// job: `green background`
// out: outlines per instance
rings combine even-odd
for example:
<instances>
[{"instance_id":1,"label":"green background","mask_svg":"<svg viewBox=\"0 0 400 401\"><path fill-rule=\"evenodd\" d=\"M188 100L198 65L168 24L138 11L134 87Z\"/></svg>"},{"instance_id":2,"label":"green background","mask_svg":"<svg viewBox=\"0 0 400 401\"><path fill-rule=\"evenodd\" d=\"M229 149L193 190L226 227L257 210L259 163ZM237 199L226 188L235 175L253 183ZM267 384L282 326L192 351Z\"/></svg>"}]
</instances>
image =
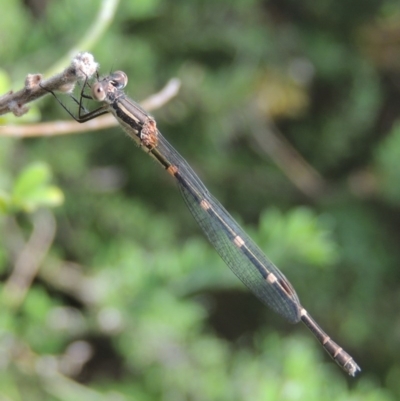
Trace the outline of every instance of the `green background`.
<instances>
[{"instance_id":1,"label":"green background","mask_svg":"<svg viewBox=\"0 0 400 401\"><path fill-rule=\"evenodd\" d=\"M243 287L205 240L170 177L117 128L97 132L30 139L0 137L0 269L1 279L0 338L0 400L309 400L395 400L400 398L400 182L400 6L396 1L190 0L121 0L104 33L92 41L81 42L95 22L100 9L109 6L112 1L5 1L0 14L0 93L21 89L27 73L45 73L58 61L61 69L69 65L71 47L92 52L105 74L117 68L129 74L127 94L138 101L160 90L171 77L178 77L182 84L179 95L153 114L162 133L193 167L205 184L292 282L305 308L335 340L353 356L363 370L356 379L346 377L301 324L293 326L267 309ZM50 96L36 103L22 121L6 115L0 118L1 125L70 119ZM38 267L32 282L20 283L24 296L10 289L10 279L28 274L32 265Z\"/></svg>"}]
</instances>

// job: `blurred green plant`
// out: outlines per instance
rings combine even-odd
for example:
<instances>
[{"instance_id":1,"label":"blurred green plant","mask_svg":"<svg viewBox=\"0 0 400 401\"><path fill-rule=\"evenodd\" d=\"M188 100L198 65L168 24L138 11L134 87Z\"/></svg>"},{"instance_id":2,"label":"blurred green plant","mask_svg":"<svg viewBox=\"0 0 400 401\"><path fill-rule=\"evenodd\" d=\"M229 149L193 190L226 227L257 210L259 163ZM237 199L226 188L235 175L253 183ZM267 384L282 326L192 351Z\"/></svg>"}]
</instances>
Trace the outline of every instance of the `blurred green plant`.
<instances>
[{"instance_id":1,"label":"blurred green plant","mask_svg":"<svg viewBox=\"0 0 400 401\"><path fill-rule=\"evenodd\" d=\"M377 171L379 185L383 195L387 200L395 205L400 203L400 185L393 185L393 183L400 182L400 167L399 163L400 157L400 125L397 121L385 139L381 141L374 153L375 157L375 162L374 166Z\"/></svg>"},{"instance_id":2,"label":"blurred green plant","mask_svg":"<svg viewBox=\"0 0 400 401\"><path fill-rule=\"evenodd\" d=\"M0 263L2 295L33 233L32 224L38 210L56 206L57 234L27 289L25 301L16 307L3 301L0 316L0 397L9 400L181 400L344 400L390 401L400 397L395 375L400 365L396 325L399 306L398 263L398 143L396 15L400 15L399 6L390 1L372 2L294 2L184 0L168 1L143 0L119 3L119 8L106 19L99 8L110 2L70 0L44 3L47 7L35 10L32 2L5 2L0 17L0 54L4 73L0 74L2 93L18 88L28 72L44 71L58 62L101 21L101 27L89 42L104 74L113 68L126 71L130 79L128 94L139 99L159 89L170 78L177 75L183 82L181 95L155 114L160 129L200 175L209 188L240 221L266 253L290 278L305 306L337 340L352 352L364 371L352 386L314 341L299 334L300 327L291 328L253 299L200 235L171 179L129 143L118 130L88 135L28 140L1 139L0 154ZM263 143L290 166L299 153L306 164L323 177L324 190L313 196L301 191L255 142L251 118L260 122ZM41 115L48 120L67 118L49 98L40 104ZM268 140L282 135L281 148ZM51 184L53 173L60 188ZM386 35L370 35L371 29Z\"/></svg>"},{"instance_id":3,"label":"blurred green plant","mask_svg":"<svg viewBox=\"0 0 400 401\"><path fill-rule=\"evenodd\" d=\"M50 185L51 173L49 166L41 162L37 162L26 167L16 178L10 193L6 193L4 190L0 192L0 212L7 214L22 212L31 213L41 207L52 207L62 205L64 198L62 191L54 185Z\"/></svg>"}]
</instances>

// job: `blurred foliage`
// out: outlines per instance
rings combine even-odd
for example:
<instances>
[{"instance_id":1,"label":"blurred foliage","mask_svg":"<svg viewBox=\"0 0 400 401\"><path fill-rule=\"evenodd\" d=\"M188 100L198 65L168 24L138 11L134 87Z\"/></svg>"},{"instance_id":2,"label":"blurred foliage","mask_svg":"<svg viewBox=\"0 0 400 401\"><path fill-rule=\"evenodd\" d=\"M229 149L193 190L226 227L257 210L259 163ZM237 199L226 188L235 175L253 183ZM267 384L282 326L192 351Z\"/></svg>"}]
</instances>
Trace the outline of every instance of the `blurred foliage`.
<instances>
[{"instance_id":1,"label":"blurred foliage","mask_svg":"<svg viewBox=\"0 0 400 401\"><path fill-rule=\"evenodd\" d=\"M43 163L33 163L18 175L14 182L12 190L10 194L4 193L0 194L0 211L5 214L12 213L16 213L20 211L31 213L41 207L52 207L57 206L63 203L63 195L60 189L54 186L48 185L51 176L51 172L48 166Z\"/></svg>"},{"instance_id":2,"label":"blurred foliage","mask_svg":"<svg viewBox=\"0 0 400 401\"><path fill-rule=\"evenodd\" d=\"M128 141L118 128L91 134L31 139L0 138L0 258L1 286L0 341L0 401L29 400L349 400L388 401L400 398L399 269L400 156L399 3L391 0L344 1L190 0L120 0L113 20L94 23L101 7L110 7L111 2L90 0L29 1L3 1L0 17L0 93L19 89L28 73L47 72L87 35L91 26L107 28L90 49L106 75L112 69L124 70L129 76L128 95L140 100L160 89L170 77L178 76L183 83L179 96L154 113L161 131L188 161L210 189L290 279L304 305L328 333L356 358L364 372L356 379L348 379L302 327L290 326L251 296L204 239L168 175ZM0 124L69 118L50 96L33 105L24 120L2 115ZM49 250L41 243L47 229L35 230L42 209L55 215L57 228ZM27 291L18 304L7 302L11 282ZM38 271L30 281L28 266L37 264Z\"/></svg>"}]
</instances>

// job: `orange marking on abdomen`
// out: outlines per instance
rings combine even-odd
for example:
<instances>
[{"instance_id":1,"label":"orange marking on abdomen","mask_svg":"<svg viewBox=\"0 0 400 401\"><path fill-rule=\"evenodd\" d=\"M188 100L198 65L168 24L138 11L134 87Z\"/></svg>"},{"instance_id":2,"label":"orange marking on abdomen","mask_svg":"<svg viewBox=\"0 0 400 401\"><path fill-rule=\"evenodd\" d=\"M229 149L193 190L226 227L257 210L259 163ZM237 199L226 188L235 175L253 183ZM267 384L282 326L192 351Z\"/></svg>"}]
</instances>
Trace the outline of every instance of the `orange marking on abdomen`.
<instances>
[{"instance_id":1,"label":"orange marking on abdomen","mask_svg":"<svg viewBox=\"0 0 400 401\"><path fill-rule=\"evenodd\" d=\"M171 165L166 169L169 174L173 176L175 176L178 171L178 169L175 165Z\"/></svg>"}]
</instances>

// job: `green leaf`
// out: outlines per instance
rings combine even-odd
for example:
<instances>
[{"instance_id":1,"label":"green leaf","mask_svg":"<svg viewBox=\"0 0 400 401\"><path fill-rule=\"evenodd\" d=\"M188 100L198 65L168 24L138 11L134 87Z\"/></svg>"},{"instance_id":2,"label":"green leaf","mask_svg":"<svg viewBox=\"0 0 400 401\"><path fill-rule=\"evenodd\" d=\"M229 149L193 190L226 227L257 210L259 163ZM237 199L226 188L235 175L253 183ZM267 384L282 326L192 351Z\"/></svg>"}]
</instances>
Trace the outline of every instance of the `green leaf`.
<instances>
[{"instance_id":1,"label":"green leaf","mask_svg":"<svg viewBox=\"0 0 400 401\"><path fill-rule=\"evenodd\" d=\"M5 193L4 191L0 191L0 214L6 214L9 209L11 202L9 194Z\"/></svg>"},{"instance_id":2,"label":"green leaf","mask_svg":"<svg viewBox=\"0 0 400 401\"><path fill-rule=\"evenodd\" d=\"M59 188L47 184L51 178L51 172L48 166L43 163L34 163L24 170L17 179L13 191L12 196L13 206L28 212L32 212L41 206L59 206L63 201L64 197L62 192Z\"/></svg>"},{"instance_id":3,"label":"green leaf","mask_svg":"<svg viewBox=\"0 0 400 401\"><path fill-rule=\"evenodd\" d=\"M26 300L23 304L23 309L31 323L34 321L43 323L47 315L47 314L54 305L53 301L48 295L45 290L39 287L32 287L29 291Z\"/></svg>"},{"instance_id":4,"label":"green leaf","mask_svg":"<svg viewBox=\"0 0 400 401\"><path fill-rule=\"evenodd\" d=\"M43 163L34 163L26 168L19 176L14 186L13 195L15 197L23 197L27 196L38 187L46 184L46 182L50 179L51 175L50 171L47 165Z\"/></svg>"},{"instance_id":5,"label":"green leaf","mask_svg":"<svg viewBox=\"0 0 400 401\"><path fill-rule=\"evenodd\" d=\"M32 212L41 206L45 206L50 207L58 206L63 203L64 197L62 192L59 188L52 186L47 187L39 187L35 190L25 197L21 203L22 209L28 212Z\"/></svg>"}]
</instances>

